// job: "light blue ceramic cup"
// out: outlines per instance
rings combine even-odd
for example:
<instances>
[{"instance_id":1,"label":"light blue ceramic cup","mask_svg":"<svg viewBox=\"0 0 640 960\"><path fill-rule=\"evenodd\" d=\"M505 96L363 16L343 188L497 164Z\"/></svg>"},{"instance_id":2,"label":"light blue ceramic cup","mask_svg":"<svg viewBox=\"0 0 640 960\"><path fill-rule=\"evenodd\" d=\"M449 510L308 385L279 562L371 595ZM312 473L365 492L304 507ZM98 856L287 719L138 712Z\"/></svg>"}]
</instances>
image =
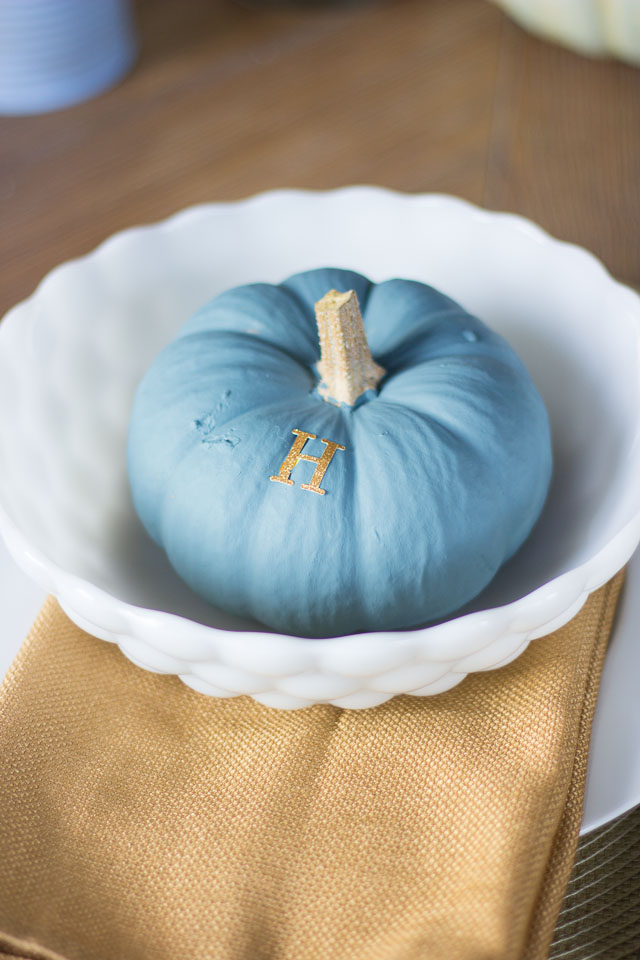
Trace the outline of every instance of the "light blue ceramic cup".
<instances>
[{"instance_id":1,"label":"light blue ceramic cup","mask_svg":"<svg viewBox=\"0 0 640 960\"><path fill-rule=\"evenodd\" d=\"M130 0L0 0L0 114L30 114L56 110L91 98L117 83L133 64L137 50Z\"/></svg>"}]
</instances>

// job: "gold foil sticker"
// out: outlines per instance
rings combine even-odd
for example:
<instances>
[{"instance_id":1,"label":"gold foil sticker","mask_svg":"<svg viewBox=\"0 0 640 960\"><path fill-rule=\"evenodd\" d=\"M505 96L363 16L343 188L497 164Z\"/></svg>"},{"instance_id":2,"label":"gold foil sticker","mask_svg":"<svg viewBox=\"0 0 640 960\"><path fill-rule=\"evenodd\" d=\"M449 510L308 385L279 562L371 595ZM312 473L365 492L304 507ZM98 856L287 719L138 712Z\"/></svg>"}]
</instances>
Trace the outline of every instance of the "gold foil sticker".
<instances>
[{"instance_id":1,"label":"gold foil sticker","mask_svg":"<svg viewBox=\"0 0 640 960\"><path fill-rule=\"evenodd\" d=\"M294 486L294 482L290 478L291 473L301 459L310 462L317 464L310 483L302 483L300 488L322 495L326 492L320 485L327 469L334 455L337 450L345 451L345 446L323 438L321 440L327 447L320 458L302 452L304 447L308 440L317 439L316 435L295 428L291 431L296 437L289 452L282 465L279 474L270 476L269 480Z\"/></svg>"}]
</instances>

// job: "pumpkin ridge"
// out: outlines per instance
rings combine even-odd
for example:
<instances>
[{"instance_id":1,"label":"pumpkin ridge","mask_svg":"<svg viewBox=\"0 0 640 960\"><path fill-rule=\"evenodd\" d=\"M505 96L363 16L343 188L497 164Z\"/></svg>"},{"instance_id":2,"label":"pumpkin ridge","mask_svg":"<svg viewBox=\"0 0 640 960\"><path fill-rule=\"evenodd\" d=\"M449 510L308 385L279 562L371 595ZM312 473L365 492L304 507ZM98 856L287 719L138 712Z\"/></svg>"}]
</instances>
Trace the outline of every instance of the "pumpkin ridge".
<instances>
[{"instance_id":1,"label":"pumpkin ridge","mask_svg":"<svg viewBox=\"0 0 640 960\"><path fill-rule=\"evenodd\" d=\"M419 387L431 386L435 392L441 385L442 381L450 379L452 373L457 368L460 375L459 379L468 379L468 387L484 383L494 389L503 390L505 376L509 382L521 373L519 365L512 362L512 358L496 356L494 352L486 354L479 354L475 353L461 353L439 354L425 358L414 364L408 364L392 371L385 379L379 393L379 400L386 402L393 402L387 395L389 390L401 385L408 389L410 385L406 381L413 376L419 376L422 371L425 375L425 382ZM441 374L438 370L446 370L446 374ZM410 386L418 387L417 383Z\"/></svg>"},{"instance_id":2,"label":"pumpkin ridge","mask_svg":"<svg viewBox=\"0 0 640 960\"><path fill-rule=\"evenodd\" d=\"M228 329L198 330L178 338L183 342L187 342L200 338L209 340L220 337L231 338L237 338L247 344L256 344L267 349L271 349L287 357L306 369L312 369L307 360L298 356L285 346L268 339L259 334Z\"/></svg>"},{"instance_id":3,"label":"pumpkin ridge","mask_svg":"<svg viewBox=\"0 0 640 960\"><path fill-rule=\"evenodd\" d=\"M183 327L177 339L199 332L222 331L260 335L268 342L282 345L306 363L314 362L318 353L314 326L306 312L277 285L261 283L231 288L203 306Z\"/></svg>"},{"instance_id":4,"label":"pumpkin ridge","mask_svg":"<svg viewBox=\"0 0 640 960\"><path fill-rule=\"evenodd\" d=\"M310 316L312 312L309 304L305 302L301 294L297 291L288 286L286 281L285 281L277 285L283 291L301 312L306 316Z\"/></svg>"},{"instance_id":5,"label":"pumpkin ridge","mask_svg":"<svg viewBox=\"0 0 640 960\"><path fill-rule=\"evenodd\" d=\"M391 400L386 400L382 397L379 397L381 403L388 409L393 409L415 415L425 425L430 429L441 430L447 434L452 439L458 442L465 441L466 435L461 431L457 431L447 423L442 420L435 414L430 413L413 406L409 403Z\"/></svg>"},{"instance_id":6,"label":"pumpkin ridge","mask_svg":"<svg viewBox=\"0 0 640 960\"><path fill-rule=\"evenodd\" d=\"M460 326L460 333L464 332L462 328L469 328L470 324L464 321L459 312L452 310L441 315L437 323L426 325L432 318L419 318L411 328L402 333L402 337L395 345L388 349L376 350L374 355L384 364L388 364L392 370L397 365L393 358L395 354L408 351L418 343L423 342L426 347L442 332L450 334L451 324L456 323ZM488 338L483 333L484 339L481 341L475 330L471 332L477 337L474 341L476 351L483 342L486 346ZM471 348L471 343L467 342Z\"/></svg>"},{"instance_id":7,"label":"pumpkin ridge","mask_svg":"<svg viewBox=\"0 0 640 960\"><path fill-rule=\"evenodd\" d=\"M278 286L286 290L292 295L310 318L313 316L313 308L315 301L320 297L312 297L307 303L302 294L291 284L310 274L318 273L323 275L324 288L322 294L326 293L327 289L343 287L356 289L360 304L363 311L376 284L367 277L358 271L347 268L327 267L312 271L304 271L291 276L282 281ZM352 282L355 277L360 287L364 284L364 292L362 296Z\"/></svg>"},{"instance_id":8,"label":"pumpkin ridge","mask_svg":"<svg viewBox=\"0 0 640 960\"><path fill-rule=\"evenodd\" d=\"M478 322L458 304L450 298L431 287L416 281L403 280L395 278L373 285L367 304L365 319L367 335L373 354L378 357L388 353L406 339L409 331L417 322L425 328L423 333L428 334L442 319L442 315L450 311L471 323Z\"/></svg>"}]
</instances>

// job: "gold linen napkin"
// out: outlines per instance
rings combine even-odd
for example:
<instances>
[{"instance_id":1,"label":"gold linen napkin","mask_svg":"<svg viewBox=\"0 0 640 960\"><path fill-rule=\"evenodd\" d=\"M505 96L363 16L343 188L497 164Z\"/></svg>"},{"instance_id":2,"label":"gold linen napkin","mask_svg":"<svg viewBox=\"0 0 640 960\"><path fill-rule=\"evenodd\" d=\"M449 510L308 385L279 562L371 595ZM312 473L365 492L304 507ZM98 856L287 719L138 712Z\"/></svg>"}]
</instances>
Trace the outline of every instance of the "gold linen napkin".
<instances>
[{"instance_id":1,"label":"gold linen napkin","mask_svg":"<svg viewBox=\"0 0 640 960\"><path fill-rule=\"evenodd\" d=\"M0 712L0 957L44 960L440 960L541 960L546 956L576 848L591 723L602 661L622 580L620 575L591 597L576 619L556 633L532 643L526 653L501 670L473 675L451 691L433 698L399 697L373 710L348 711L325 705L292 712L274 711L246 698L214 700L195 693L175 678L147 673L130 664L115 647L84 634L49 599L4 683Z\"/></svg>"}]
</instances>

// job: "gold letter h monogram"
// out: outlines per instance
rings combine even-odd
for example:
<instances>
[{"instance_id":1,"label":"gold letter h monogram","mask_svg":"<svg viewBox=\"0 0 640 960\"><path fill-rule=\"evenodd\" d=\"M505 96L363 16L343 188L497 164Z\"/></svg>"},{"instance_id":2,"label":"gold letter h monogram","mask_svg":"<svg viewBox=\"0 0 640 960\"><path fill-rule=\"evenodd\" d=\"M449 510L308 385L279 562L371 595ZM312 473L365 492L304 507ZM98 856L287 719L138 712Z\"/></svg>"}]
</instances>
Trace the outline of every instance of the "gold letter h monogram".
<instances>
[{"instance_id":1,"label":"gold letter h monogram","mask_svg":"<svg viewBox=\"0 0 640 960\"><path fill-rule=\"evenodd\" d=\"M297 437L281 467L279 474L270 477L271 481L283 483L289 485L295 485L290 478L290 474L300 460L305 460L316 464L316 468L309 484L302 483L300 488L324 495L326 491L321 488L320 484L336 450L345 450L344 446L325 439L320 440L327 446L321 458L302 453L303 448L309 439L316 439L316 434L308 433L295 428L291 431Z\"/></svg>"}]
</instances>

